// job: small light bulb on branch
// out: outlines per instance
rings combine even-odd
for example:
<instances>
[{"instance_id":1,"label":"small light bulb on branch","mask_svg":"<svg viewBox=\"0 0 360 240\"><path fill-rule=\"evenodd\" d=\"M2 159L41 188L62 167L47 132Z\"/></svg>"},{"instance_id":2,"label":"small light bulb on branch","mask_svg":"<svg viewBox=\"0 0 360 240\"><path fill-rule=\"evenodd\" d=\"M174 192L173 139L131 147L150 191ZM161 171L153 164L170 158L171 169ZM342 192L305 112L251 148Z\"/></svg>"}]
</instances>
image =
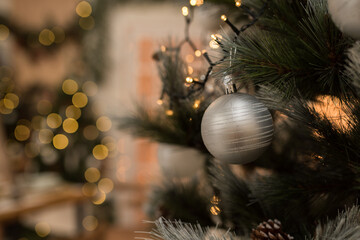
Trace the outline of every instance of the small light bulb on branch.
<instances>
[{"instance_id":1,"label":"small light bulb on branch","mask_svg":"<svg viewBox=\"0 0 360 240\"><path fill-rule=\"evenodd\" d=\"M156 103L159 105L162 105L163 104L163 100L162 99L158 99Z\"/></svg>"},{"instance_id":2,"label":"small light bulb on branch","mask_svg":"<svg viewBox=\"0 0 360 240\"><path fill-rule=\"evenodd\" d=\"M235 5L236 7L240 7L242 3L241 4L241 0L235 0Z\"/></svg>"},{"instance_id":3,"label":"small light bulb on branch","mask_svg":"<svg viewBox=\"0 0 360 240\"><path fill-rule=\"evenodd\" d=\"M213 40L217 40L217 38L215 34L212 34L211 37Z\"/></svg>"},{"instance_id":4,"label":"small light bulb on branch","mask_svg":"<svg viewBox=\"0 0 360 240\"><path fill-rule=\"evenodd\" d=\"M200 50L196 50L194 54L195 54L196 57L200 57L202 54Z\"/></svg>"},{"instance_id":5,"label":"small light bulb on branch","mask_svg":"<svg viewBox=\"0 0 360 240\"><path fill-rule=\"evenodd\" d=\"M201 101L200 100L196 100L193 105L194 110L195 109L198 109L200 105Z\"/></svg>"},{"instance_id":6,"label":"small light bulb on branch","mask_svg":"<svg viewBox=\"0 0 360 240\"><path fill-rule=\"evenodd\" d=\"M192 83L193 82L193 78L189 77L187 77L186 80L187 83Z\"/></svg>"},{"instance_id":7,"label":"small light bulb on branch","mask_svg":"<svg viewBox=\"0 0 360 240\"><path fill-rule=\"evenodd\" d=\"M182 6L182 15L186 17L187 16L189 15L189 11L188 7L184 6L183 8Z\"/></svg>"},{"instance_id":8,"label":"small light bulb on branch","mask_svg":"<svg viewBox=\"0 0 360 240\"><path fill-rule=\"evenodd\" d=\"M166 115L168 116L172 116L174 114L173 110L170 109L166 111Z\"/></svg>"},{"instance_id":9,"label":"small light bulb on branch","mask_svg":"<svg viewBox=\"0 0 360 240\"><path fill-rule=\"evenodd\" d=\"M196 6L197 4L197 0L190 0L190 5L192 6Z\"/></svg>"},{"instance_id":10,"label":"small light bulb on branch","mask_svg":"<svg viewBox=\"0 0 360 240\"><path fill-rule=\"evenodd\" d=\"M221 18L221 20L226 21L227 19L226 15L222 15Z\"/></svg>"},{"instance_id":11,"label":"small light bulb on branch","mask_svg":"<svg viewBox=\"0 0 360 240\"><path fill-rule=\"evenodd\" d=\"M165 52L166 50L166 46L162 45L160 48L161 52Z\"/></svg>"}]
</instances>

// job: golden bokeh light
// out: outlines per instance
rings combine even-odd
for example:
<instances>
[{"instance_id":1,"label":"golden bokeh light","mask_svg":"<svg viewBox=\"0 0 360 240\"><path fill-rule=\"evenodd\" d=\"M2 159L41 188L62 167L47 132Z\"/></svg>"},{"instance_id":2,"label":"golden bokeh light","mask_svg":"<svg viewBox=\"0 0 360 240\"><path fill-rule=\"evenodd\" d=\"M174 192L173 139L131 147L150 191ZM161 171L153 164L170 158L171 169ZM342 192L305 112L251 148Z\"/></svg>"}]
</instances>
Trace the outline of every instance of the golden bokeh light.
<instances>
[{"instance_id":1,"label":"golden bokeh light","mask_svg":"<svg viewBox=\"0 0 360 240\"><path fill-rule=\"evenodd\" d=\"M10 33L9 28L6 26L2 24L0 24L0 41L6 40L8 37Z\"/></svg>"},{"instance_id":2,"label":"golden bokeh light","mask_svg":"<svg viewBox=\"0 0 360 240\"><path fill-rule=\"evenodd\" d=\"M193 103L193 108L196 109L198 109L200 106L201 101L199 100L195 100L194 105Z\"/></svg>"},{"instance_id":3,"label":"golden bokeh light","mask_svg":"<svg viewBox=\"0 0 360 240\"><path fill-rule=\"evenodd\" d=\"M64 149L68 146L69 142L68 138L64 135L62 134L58 134L54 136L53 140L53 144L55 148L60 150Z\"/></svg>"},{"instance_id":4,"label":"golden bokeh light","mask_svg":"<svg viewBox=\"0 0 360 240\"><path fill-rule=\"evenodd\" d=\"M92 216L87 216L83 219L82 223L83 227L88 231L94 231L98 226L98 219L96 217Z\"/></svg>"},{"instance_id":5,"label":"golden bokeh light","mask_svg":"<svg viewBox=\"0 0 360 240\"><path fill-rule=\"evenodd\" d=\"M51 128L55 129L61 126L62 122L62 118L59 114L55 113L52 113L47 116L47 125Z\"/></svg>"},{"instance_id":6,"label":"golden bokeh light","mask_svg":"<svg viewBox=\"0 0 360 240\"><path fill-rule=\"evenodd\" d=\"M90 16L92 12L92 8L89 2L85 1L81 1L76 7L76 12L79 16L84 18Z\"/></svg>"},{"instance_id":7,"label":"golden bokeh light","mask_svg":"<svg viewBox=\"0 0 360 240\"><path fill-rule=\"evenodd\" d=\"M104 116L100 117L99 117L96 122L96 126L99 131L104 132L108 131L110 130L112 126L112 122L108 117Z\"/></svg>"},{"instance_id":8,"label":"golden bokeh light","mask_svg":"<svg viewBox=\"0 0 360 240\"><path fill-rule=\"evenodd\" d=\"M30 130L27 126L23 125L20 125L16 126L16 127L14 131L15 138L19 141L26 141L30 136Z\"/></svg>"},{"instance_id":9,"label":"golden bokeh light","mask_svg":"<svg viewBox=\"0 0 360 240\"><path fill-rule=\"evenodd\" d=\"M45 118L41 116L34 116L31 121L31 127L36 130L38 130L42 129L45 122Z\"/></svg>"},{"instance_id":10,"label":"golden bokeh light","mask_svg":"<svg viewBox=\"0 0 360 240\"><path fill-rule=\"evenodd\" d=\"M196 50L194 54L195 54L196 57L200 57L202 54L203 53L199 50Z\"/></svg>"},{"instance_id":11,"label":"golden bokeh light","mask_svg":"<svg viewBox=\"0 0 360 240\"><path fill-rule=\"evenodd\" d=\"M34 158L39 154L40 150L40 149L38 145L33 143L27 143L25 146L24 152L25 150L25 155L29 158Z\"/></svg>"},{"instance_id":12,"label":"golden bokeh light","mask_svg":"<svg viewBox=\"0 0 360 240\"><path fill-rule=\"evenodd\" d=\"M97 192L97 188L96 184L92 183L85 183L82 188L82 194L83 192L84 196L89 197L93 197L95 196Z\"/></svg>"},{"instance_id":13,"label":"golden bokeh light","mask_svg":"<svg viewBox=\"0 0 360 240\"><path fill-rule=\"evenodd\" d=\"M66 117L76 119L76 120L80 118L81 116L81 110L73 105L71 105L66 108Z\"/></svg>"},{"instance_id":14,"label":"golden bokeh light","mask_svg":"<svg viewBox=\"0 0 360 240\"><path fill-rule=\"evenodd\" d=\"M51 231L50 225L48 223L44 222L40 222L35 225L35 231L37 235L41 237L45 237L49 235Z\"/></svg>"},{"instance_id":15,"label":"golden bokeh light","mask_svg":"<svg viewBox=\"0 0 360 240\"><path fill-rule=\"evenodd\" d=\"M1 99L0 102L0 113L3 114L10 114L14 111L11 109L9 109L5 107L5 103L4 99Z\"/></svg>"},{"instance_id":16,"label":"golden bokeh light","mask_svg":"<svg viewBox=\"0 0 360 240\"><path fill-rule=\"evenodd\" d=\"M46 144L51 143L52 140L54 136L53 132L49 129L41 129L39 132L39 139L41 143Z\"/></svg>"},{"instance_id":17,"label":"golden bokeh light","mask_svg":"<svg viewBox=\"0 0 360 240\"><path fill-rule=\"evenodd\" d=\"M104 178L100 180L98 184L99 191L103 192L104 193L109 193L113 190L114 186L114 184L112 180L108 178Z\"/></svg>"},{"instance_id":18,"label":"golden bokeh light","mask_svg":"<svg viewBox=\"0 0 360 240\"><path fill-rule=\"evenodd\" d=\"M191 6L196 6L197 2L197 0L190 0L189 2Z\"/></svg>"},{"instance_id":19,"label":"golden bokeh light","mask_svg":"<svg viewBox=\"0 0 360 240\"><path fill-rule=\"evenodd\" d=\"M10 110L13 110L15 107L14 103L10 100L5 98L3 99L4 107Z\"/></svg>"},{"instance_id":20,"label":"golden bokeh light","mask_svg":"<svg viewBox=\"0 0 360 240\"><path fill-rule=\"evenodd\" d=\"M84 93L80 92L76 93L75 93L72 98L72 102L75 107L82 108L86 106L88 102L88 98L87 97Z\"/></svg>"},{"instance_id":21,"label":"golden bokeh light","mask_svg":"<svg viewBox=\"0 0 360 240\"><path fill-rule=\"evenodd\" d=\"M55 43L62 43L65 39L65 33L63 29L59 27L55 27L53 28L52 29L53 34L54 32L55 38Z\"/></svg>"},{"instance_id":22,"label":"golden bokeh light","mask_svg":"<svg viewBox=\"0 0 360 240\"><path fill-rule=\"evenodd\" d=\"M191 63L194 62L195 59L193 55L189 54L185 57L185 59L187 63Z\"/></svg>"},{"instance_id":23,"label":"golden bokeh light","mask_svg":"<svg viewBox=\"0 0 360 240\"><path fill-rule=\"evenodd\" d=\"M88 125L90 126L86 126L83 131L83 136L84 134L85 139L90 140L94 140L99 136L99 132L97 128L93 125Z\"/></svg>"},{"instance_id":24,"label":"golden bokeh light","mask_svg":"<svg viewBox=\"0 0 360 240\"><path fill-rule=\"evenodd\" d=\"M88 182L92 183L96 182L100 179L100 175L101 175L99 170L96 168L91 167L86 170L84 176L85 174L85 178Z\"/></svg>"},{"instance_id":25,"label":"golden bokeh light","mask_svg":"<svg viewBox=\"0 0 360 240\"><path fill-rule=\"evenodd\" d=\"M40 33L38 38L40 43L45 46L50 46L53 42L54 44L55 39L55 35L51 30L47 29L43 29Z\"/></svg>"},{"instance_id":26,"label":"golden bokeh light","mask_svg":"<svg viewBox=\"0 0 360 240\"><path fill-rule=\"evenodd\" d=\"M68 79L64 81L62 85L62 89L64 93L68 95L72 95L77 92L78 88L78 85L76 81L71 79Z\"/></svg>"},{"instance_id":27,"label":"golden bokeh light","mask_svg":"<svg viewBox=\"0 0 360 240\"><path fill-rule=\"evenodd\" d=\"M106 194L101 192L100 193L96 195L92 201L94 205L100 205L105 202L106 198Z\"/></svg>"},{"instance_id":28,"label":"golden bokeh light","mask_svg":"<svg viewBox=\"0 0 360 240\"><path fill-rule=\"evenodd\" d=\"M236 7L240 7L242 3L241 0L235 0L235 5Z\"/></svg>"},{"instance_id":29,"label":"golden bokeh light","mask_svg":"<svg viewBox=\"0 0 360 240\"><path fill-rule=\"evenodd\" d=\"M11 101L12 103L12 107L13 107L12 109L17 107L19 103L19 98L16 94L12 93L7 93L4 98L5 101L5 99ZM6 104L5 107L7 107Z\"/></svg>"},{"instance_id":30,"label":"golden bokeh light","mask_svg":"<svg viewBox=\"0 0 360 240\"><path fill-rule=\"evenodd\" d=\"M91 16L84 18L80 18L79 21L79 25L82 29L86 30L90 30L94 28L95 24L95 21L93 17Z\"/></svg>"},{"instance_id":31,"label":"golden bokeh light","mask_svg":"<svg viewBox=\"0 0 360 240\"><path fill-rule=\"evenodd\" d=\"M158 99L156 103L161 106L163 104L163 100L159 99Z\"/></svg>"},{"instance_id":32,"label":"golden bokeh light","mask_svg":"<svg viewBox=\"0 0 360 240\"><path fill-rule=\"evenodd\" d=\"M105 145L101 144L99 144L94 147L92 152L94 157L98 160L102 160L106 158L107 158L108 154L108 149Z\"/></svg>"},{"instance_id":33,"label":"golden bokeh light","mask_svg":"<svg viewBox=\"0 0 360 240\"><path fill-rule=\"evenodd\" d=\"M98 91L98 87L96 83L92 81L87 81L82 85L82 89L83 91L86 95L91 97L96 95Z\"/></svg>"},{"instance_id":34,"label":"golden bokeh light","mask_svg":"<svg viewBox=\"0 0 360 240\"><path fill-rule=\"evenodd\" d=\"M209 43L210 48L214 49L218 49L220 47L218 43L214 40L211 40Z\"/></svg>"},{"instance_id":35,"label":"golden bokeh light","mask_svg":"<svg viewBox=\"0 0 360 240\"><path fill-rule=\"evenodd\" d=\"M65 132L69 133L73 133L77 131L79 126L78 122L74 119L72 118L68 118L64 120L63 124L63 128Z\"/></svg>"},{"instance_id":36,"label":"golden bokeh light","mask_svg":"<svg viewBox=\"0 0 360 240\"><path fill-rule=\"evenodd\" d=\"M43 99L44 100L40 100L37 104L37 110L40 114L45 115L49 114L52 110L52 105L50 101Z\"/></svg>"}]
</instances>

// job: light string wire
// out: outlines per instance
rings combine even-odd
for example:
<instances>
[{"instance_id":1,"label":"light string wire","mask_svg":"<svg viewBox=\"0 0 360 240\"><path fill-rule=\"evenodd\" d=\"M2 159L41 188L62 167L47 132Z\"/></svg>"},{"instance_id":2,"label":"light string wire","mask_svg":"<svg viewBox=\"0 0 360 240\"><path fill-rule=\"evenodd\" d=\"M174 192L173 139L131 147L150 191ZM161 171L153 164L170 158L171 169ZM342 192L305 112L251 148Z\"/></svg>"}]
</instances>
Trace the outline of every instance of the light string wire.
<instances>
[{"instance_id":1,"label":"light string wire","mask_svg":"<svg viewBox=\"0 0 360 240\"><path fill-rule=\"evenodd\" d=\"M206 73L203 78L199 81L193 81L186 94L181 95L173 92L168 92L163 85L163 87L159 100L162 100L167 94L170 99L170 109L172 109L172 99L185 100L189 98L193 95L203 91L205 86L208 81L214 67L224 62L227 58L229 57L225 55L217 61L212 61L207 52L204 49L201 55L209 65ZM241 33L245 31L256 23L263 14L264 14L270 0L265 0L263 6L259 9L258 13L253 11L248 7L242 4L241 4L240 8L248 15L253 19L250 22L238 28L224 15L221 16L221 18L231 29L235 35L233 41L235 42L238 38ZM186 7L183 7L183 14L185 18L185 36L183 40L175 47L166 47L165 51L174 51L178 53L180 52L182 47L187 43L191 47L194 52L200 51L196 46L192 40L189 32L191 24L194 18L194 6L190 6L190 8ZM218 38L214 35L211 35L216 42L222 49L222 50L226 55L228 52ZM188 9L185 15L184 13L184 8Z\"/></svg>"}]
</instances>

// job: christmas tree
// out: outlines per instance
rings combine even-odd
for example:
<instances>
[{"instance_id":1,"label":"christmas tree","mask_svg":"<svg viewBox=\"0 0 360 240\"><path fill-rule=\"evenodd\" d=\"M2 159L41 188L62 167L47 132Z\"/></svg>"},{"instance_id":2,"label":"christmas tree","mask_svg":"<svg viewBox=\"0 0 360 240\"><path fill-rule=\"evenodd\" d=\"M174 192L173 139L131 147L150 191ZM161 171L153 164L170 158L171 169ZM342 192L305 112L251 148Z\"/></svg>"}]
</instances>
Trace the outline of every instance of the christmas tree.
<instances>
[{"instance_id":1,"label":"christmas tree","mask_svg":"<svg viewBox=\"0 0 360 240\"><path fill-rule=\"evenodd\" d=\"M192 41L188 31L196 7L203 5L202 1L192 1L181 9L186 21L185 39L177 45L164 46L154 55L163 84L163 92L158 102L163 108L155 113L141 106L136 114L123 120L122 127L129 129L136 136L149 137L159 142L197 149L203 153L189 161L188 155L178 156L175 150L158 160L169 163L176 161L171 167L167 167L163 186L154 189L150 202L149 213L154 218L159 218L150 238L171 240L180 239L333 239L360 239L360 211L358 205L360 122L359 96L360 76L360 43L355 41L360 39L360 2L356 0L349 1L317 0L249 0L207 1L205 5L218 7L231 15L220 15L225 24L224 33L212 35L211 45L217 50L211 52L201 51ZM189 46L194 55L204 60L202 72L195 71L182 60L182 51L185 45ZM183 168L196 169L200 161L204 174L183 174ZM226 95L220 94L216 87L225 84Z\"/></svg>"}]
</instances>

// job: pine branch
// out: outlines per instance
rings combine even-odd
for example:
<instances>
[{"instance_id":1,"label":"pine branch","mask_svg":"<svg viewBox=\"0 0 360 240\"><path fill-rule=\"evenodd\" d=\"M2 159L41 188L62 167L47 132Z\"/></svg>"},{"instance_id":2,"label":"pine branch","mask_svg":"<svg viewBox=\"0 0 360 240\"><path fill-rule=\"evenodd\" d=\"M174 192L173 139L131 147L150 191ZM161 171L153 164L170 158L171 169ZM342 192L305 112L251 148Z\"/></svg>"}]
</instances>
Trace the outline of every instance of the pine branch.
<instances>
[{"instance_id":1,"label":"pine branch","mask_svg":"<svg viewBox=\"0 0 360 240\"><path fill-rule=\"evenodd\" d=\"M348 63L346 67L346 72L349 77L352 81L352 83L355 87L357 90L359 94L360 90L360 40L353 45L353 46L348 52L348 59L349 59L347 63Z\"/></svg>"},{"instance_id":2,"label":"pine branch","mask_svg":"<svg viewBox=\"0 0 360 240\"><path fill-rule=\"evenodd\" d=\"M358 206L354 206L346 210L341 213L339 213L336 219L328 221L326 224L320 224L316 227L316 231L315 236L312 240L345 240L343 239L350 240L356 240L360 239L360 210Z\"/></svg>"},{"instance_id":3,"label":"pine branch","mask_svg":"<svg viewBox=\"0 0 360 240\"><path fill-rule=\"evenodd\" d=\"M241 239L245 240L245 238L241 238L237 237L228 231L223 234L219 236L219 235L209 231L209 228L202 228L199 224L193 225L179 221L172 222L167 220L163 218L159 218L156 222L155 220L156 229L149 233L152 238L138 238L136 239L153 240L241 240Z\"/></svg>"}]
</instances>

